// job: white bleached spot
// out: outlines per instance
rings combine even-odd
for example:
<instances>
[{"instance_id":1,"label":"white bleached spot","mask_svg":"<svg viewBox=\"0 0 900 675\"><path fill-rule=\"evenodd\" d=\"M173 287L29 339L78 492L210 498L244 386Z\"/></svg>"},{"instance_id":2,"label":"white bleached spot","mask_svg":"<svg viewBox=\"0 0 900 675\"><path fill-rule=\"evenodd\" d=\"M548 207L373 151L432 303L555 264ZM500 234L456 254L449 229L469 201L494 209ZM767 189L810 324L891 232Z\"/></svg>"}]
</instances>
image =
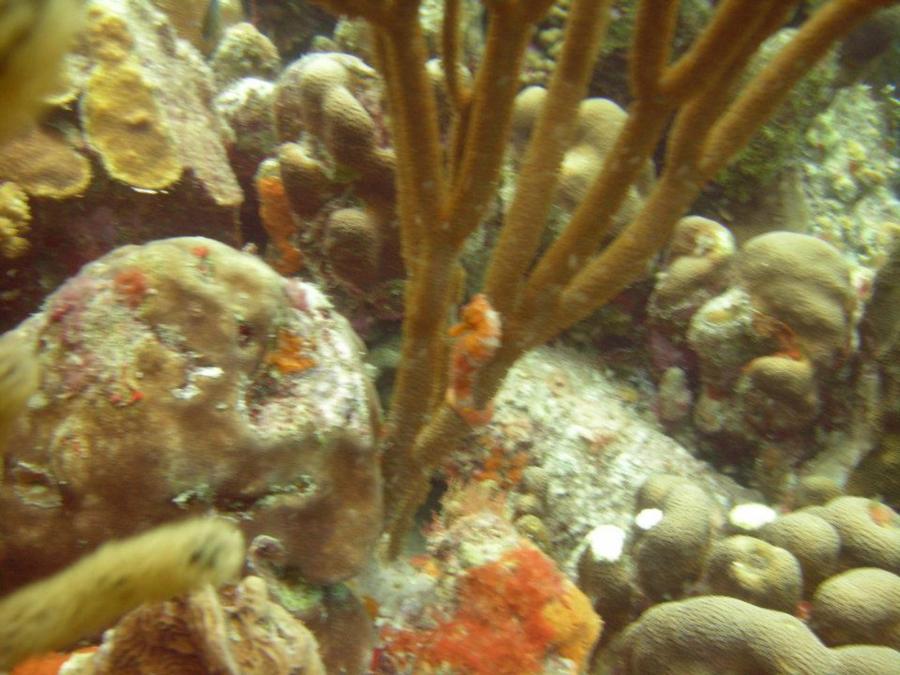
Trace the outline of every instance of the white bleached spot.
<instances>
[{"instance_id":1,"label":"white bleached spot","mask_svg":"<svg viewBox=\"0 0 900 675\"><path fill-rule=\"evenodd\" d=\"M735 506L730 512L728 518L731 525L739 529L749 531L754 531L760 528L766 524L775 520L778 516L777 512L766 504L760 503L743 503Z\"/></svg>"},{"instance_id":2,"label":"white bleached spot","mask_svg":"<svg viewBox=\"0 0 900 675\"><path fill-rule=\"evenodd\" d=\"M646 531L657 525L663 518L663 511L657 508L649 508L641 510L635 517L634 520L635 525L642 530Z\"/></svg>"},{"instance_id":3,"label":"white bleached spot","mask_svg":"<svg viewBox=\"0 0 900 675\"><path fill-rule=\"evenodd\" d=\"M615 562L621 557L623 550L626 537L626 532L621 528L617 526L608 524L595 527L588 535L588 540L592 556L595 561Z\"/></svg>"}]
</instances>

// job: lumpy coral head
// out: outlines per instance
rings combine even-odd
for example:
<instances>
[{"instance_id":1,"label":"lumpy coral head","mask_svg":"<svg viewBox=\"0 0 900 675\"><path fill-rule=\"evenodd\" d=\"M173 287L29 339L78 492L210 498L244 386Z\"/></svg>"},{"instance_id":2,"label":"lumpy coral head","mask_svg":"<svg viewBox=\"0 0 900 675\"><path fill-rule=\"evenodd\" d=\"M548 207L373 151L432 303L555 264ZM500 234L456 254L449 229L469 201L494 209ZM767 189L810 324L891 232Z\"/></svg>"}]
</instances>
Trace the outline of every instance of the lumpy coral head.
<instances>
[{"instance_id":1,"label":"lumpy coral head","mask_svg":"<svg viewBox=\"0 0 900 675\"><path fill-rule=\"evenodd\" d=\"M361 362L362 346L347 324L315 286L283 278L258 259L211 240L196 237L173 239L119 249L91 264L48 299L43 311L22 328L31 348L40 342L38 361L45 375L25 421L13 439L0 502L5 550L3 585L7 589L55 570L110 537L130 535L138 527L212 509L241 513L247 537L264 533L284 540L288 561L313 581L334 581L352 574L365 560L381 526L380 475L372 428L377 406Z\"/></svg>"}]
</instances>

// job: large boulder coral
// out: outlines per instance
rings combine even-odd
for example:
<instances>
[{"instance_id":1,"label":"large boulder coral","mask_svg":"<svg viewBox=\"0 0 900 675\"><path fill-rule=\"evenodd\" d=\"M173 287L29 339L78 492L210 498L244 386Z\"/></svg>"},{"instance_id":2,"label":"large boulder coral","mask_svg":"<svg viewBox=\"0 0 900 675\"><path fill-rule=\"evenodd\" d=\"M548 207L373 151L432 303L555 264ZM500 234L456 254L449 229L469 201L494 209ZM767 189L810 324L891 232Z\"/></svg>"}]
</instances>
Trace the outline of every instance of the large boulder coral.
<instances>
[{"instance_id":1,"label":"large boulder coral","mask_svg":"<svg viewBox=\"0 0 900 675\"><path fill-rule=\"evenodd\" d=\"M656 475L648 479L641 488L638 498L638 509L659 509L661 520L638 536L634 551L640 579L648 594L655 599L679 596L685 586L697 580L702 572L702 563L713 540L716 511L715 502L698 486L686 479L669 475Z\"/></svg>"},{"instance_id":2,"label":"large boulder coral","mask_svg":"<svg viewBox=\"0 0 900 675\"><path fill-rule=\"evenodd\" d=\"M745 600L759 606L792 613L801 599L802 573L800 565L795 556L787 550L750 536L736 535L718 541L712 548L706 564L705 576L713 594L726 595Z\"/></svg>"},{"instance_id":3,"label":"large boulder coral","mask_svg":"<svg viewBox=\"0 0 900 675\"><path fill-rule=\"evenodd\" d=\"M265 532L283 541L287 563L315 582L330 582L352 575L366 559L381 526L381 483L374 433L378 409L361 362L363 348L347 323L313 285L283 279L258 259L205 238L179 238L119 249L93 263L48 298L43 310L19 329L21 339L35 346L44 376L27 415L11 437L0 497L4 590L52 572L110 537L122 536L187 513L215 510L238 514L248 537Z\"/></svg>"},{"instance_id":4,"label":"large boulder coral","mask_svg":"<svg viewBox=\"0 0 900 675\"><path fill-rule=\"evenodd\" d=\"M850 267L835 247L815 237L789 232L773 232L753 238L743 246L738 265L739 281L753 299L755 307L761 312L784 325L789 332L783 336L786 348L795 348L805 357L818 366L828 367L845 358L851 346L851 325L857 297L851 282Z\"/></svg>"}]
</instances>

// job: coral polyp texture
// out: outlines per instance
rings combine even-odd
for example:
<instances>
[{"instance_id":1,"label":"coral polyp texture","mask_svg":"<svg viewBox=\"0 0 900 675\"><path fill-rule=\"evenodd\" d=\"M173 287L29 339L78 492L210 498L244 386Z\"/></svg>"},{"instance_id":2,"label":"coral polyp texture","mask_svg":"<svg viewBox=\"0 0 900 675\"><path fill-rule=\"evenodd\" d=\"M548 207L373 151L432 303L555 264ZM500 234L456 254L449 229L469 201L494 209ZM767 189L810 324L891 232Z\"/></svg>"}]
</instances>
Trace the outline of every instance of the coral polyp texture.
<instances>
[{"instance_id":1,"label":"coral polyp texture","mask_svg":"<svg viewBox=\"0 0 900 675\"><path fill-rule=\"evenodd\" d=\"M0 669L39 649L96 648L69 658L59 675L229 673L380 675L873 674L900 672L900 522L896 513L900 466L900 201L896 200L898 0L618 0L0 0L0 331L0 524ZM61 50L78 25L58 22L68 7L84 19L67 56ZM11 675L32 675L38 660L18 665Z\"/></svg>"},{"instance_id":2,"label":"coral polyp texture","mask_svg":"<svg viewBox=\"0 0 900 675\"><path fill-rule=\"evenodd\" d=\"M47 299L44 309L12 335L34 351L43 374L38 392L10 438L0 506L4 515L0 533L5 558L1 586L7 590L56 570L108 538L130 534L148 525L212 509L237 514L248 536L265 533L284 541L287 563L313 581L330 582L352 575L366 559L381 525L381 483L373 432L378 413L361 362L362 344L320 291L308 283L285 280L258 259L205 238L179 238L119 249L91 264Z\"/></svg>"},{"instance_id":3,"label":"coral polyp texture","mask_svg":"<svg viewBox=\"0 0 900 675\"><path fill-rule=\"evenodd\" d=\"M274 99L275 128L283 145L278 148L277 158L262 165L261 172L278 171L295 220L294 232L284 230L264 213L262 219L269 232L276 228L280 234L273 236L280 260L285 257L285 240L310 252L306 270L324 281L347 312L368 317L397 319L398 305L393 297L403 274L395 210L394 151L388 140L381 82L373 69L359 58L341 53L308 54L287 67L276 84ZM262 203L267 200L266 185L257 184Z\"/></svg>"},{"instance_id":4,"label":"coral polyp texture","mask_svg":"<svg viewBox=\"0 0 900 675\"><path fill-rule=\"evenodd\" d=\"M900 552L897 514L883 503L846 496L780 516L758 503L740 503L732 509L727 520L689 479L659 474L648 479L641 488L630 528L599 522L582 544L576 570L578 582L608 626L594 662L598 668L615 664L624 672L721 672L723 668L742 673L831 672L864 672L875 663L891 664L900 659L897 649L898 623L897 604L898 580L891 557ZM855 556L840 556L843 549L856 550ZM830 522L838 517L845 521L840 529ZM857 531L868 532L863 539L855 536ZM817 670L830 662L829 670ZM690 504L701 495L698 506Z\"/></svg>"},{"instance_id":5,"label":"coral polyp texture","mask_svg":"<svg viewBox=\"0 0 900 675\"><path fill-rule=\"evenodd\" d=\"M900 654L888 648L860 647L845 651L826 647L803 622L787 614L761 608L738 599L722 596L706 596L661 604L649 610L624 633L619 660L620 672L627 674L656 673L663 675L679 675L683 673L710 674L728 672L770 675L797 672L820 673L895 673L900 666Z\"/></svg>"}]
</instances>

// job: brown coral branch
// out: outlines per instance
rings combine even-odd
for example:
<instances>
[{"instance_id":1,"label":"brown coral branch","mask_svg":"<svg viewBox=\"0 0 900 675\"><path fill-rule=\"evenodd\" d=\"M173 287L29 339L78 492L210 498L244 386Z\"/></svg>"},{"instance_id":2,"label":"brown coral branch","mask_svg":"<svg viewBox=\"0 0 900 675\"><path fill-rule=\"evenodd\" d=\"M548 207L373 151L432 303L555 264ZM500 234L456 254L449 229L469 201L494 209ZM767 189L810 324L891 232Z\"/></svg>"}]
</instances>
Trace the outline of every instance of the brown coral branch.
<instances>
[{"instance_id":1,"label":"brown coral branch","mask_svg":"<svg viewBox=\"0 0 900 675\"><path fill-rule=\"evenodd\" d=\"M823 7L812 16L785 47L754 79L710 132L703 146L700 168L704 176L711 177L726 164L728 160L744 147L758 128L764 123L797 83L837 40L849 32L875 10L895 4L896 0L836 0Z\"/></svg>"},{"instance_id":2,"label":"brown coral branch","mask_svg":"<svg viewBox=\"0 0 900 675\"><path fill-rule=\"evenodd\" d=\"M659 85L660 90L664 95L682 100L689 96L694 96L700 88L713 85L715 79L731 66L741 51L740 46L757 45L760 40L758 29L762 26L770 26L773 31L785 20L796 3L782 0L729 0L722 5L689 50L665 71Z\"/></svg>"},{"instance_id":3,"label":"brown coral branch","mask_svg":"<svg viewBox=\"0 0 900 675\"><path fill-rule=\"evenodd\" d=\"M448 100L454 111L458 113L467 97L463 91L459 79L459 54L460 30L462 10L460 4L460 0L445 0L442 30L441 57Z\"/></svg>"},{"instance_id":4,"label":"brown coral branch","mask_svg":"<svg viewBox=\"0 0 900 675\"><path fill-rule=\"evenodd\" d=\"M806 24L769 66L748 83L735 103L725 108L725 94L757 46L778 24L785 12L784 7L776 3L769 16L760 20L750 32L755 44L745 40L734 43L729 54L722 59L733 64L719 75L716 87L703 91L685 106L672 132L670 155L662 177L637 217L615 241L581 270L562 294L554 321L563 329L588 315L635 279L653 255L667 240L675 223L691 204L706 180L723 167L772 113L790 89L824 54L833 42L886 0L863 2L836 0ZM784 76L789 81L783 83L777 69L780 65L787 71ZM726 142L722 136L723 125L731 135ZM723 111L716 122L714 112Z\"/></svg>"},{"instance_id":5,"label":"brown coral branch","mask_svg":"<svg viewBox=\"0 0 900 675\"><path fill-rule=\"evenodd\" d=\"M639 5L636 17L632 46L629 56L629 78L632 95L637 99L647 100L658 93L661 75L669 60L671 45L675 32L680 2L676 0L666 0L658 3L643 2Z\"/></svg>"},{"instance_id":6,"label":"brown coral branch","mask_svg":"<svg viewBox=\"0 0 900 675\"><path fill-rule=\"evenodd\" d=\"M472 98L472 109L459 170L447 212L448 226L436 234L449 245L457 248L479 224L496 193L504 152L510 133L513 103L519 88L518 78L510 75L520 71L534 22L552 4L552 0L535 0L522 9L522 3L494 3L489 12L489 26L483 59L477 73Z\"/></svg>"},{"instance_id":7,"label":"brown coral branch","mask_svg":"<svg viewBox=\"0 0 900 675\"><path fill-rule=\"evenodd\" d=\"M573 133L578 107L585 93L608 21L611 1L576 0L570 9L562 51L550 83L547 97L529 142L517 181L515 196L510 206L486 276L485 288L496 309L506 316L517 305L524 276L538 249L558 181L558 170Z\"/></svg>"}]
</instances>

